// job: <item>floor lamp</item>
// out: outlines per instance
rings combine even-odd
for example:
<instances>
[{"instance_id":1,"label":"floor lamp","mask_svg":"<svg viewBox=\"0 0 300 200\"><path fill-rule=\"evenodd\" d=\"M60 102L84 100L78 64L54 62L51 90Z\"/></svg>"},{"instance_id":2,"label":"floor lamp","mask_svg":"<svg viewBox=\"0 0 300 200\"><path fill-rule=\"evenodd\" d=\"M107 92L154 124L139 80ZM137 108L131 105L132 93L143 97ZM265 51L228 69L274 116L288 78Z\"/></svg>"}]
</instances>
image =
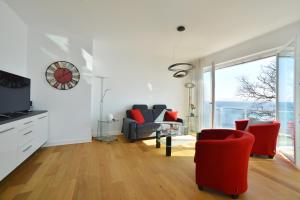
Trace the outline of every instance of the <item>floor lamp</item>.
<instances>
[{"instance_id":1,"label":"floor lamp","mask_svg":"<svg viewBox=\"0 0 300 200\"><path fill-rule=\"evenodd\" d=\"M184 87L185 85L185 88L189 89L188 90L188 117L187 115L188 121L188 128L187 132L189 133L189 132L191 128L191 118L195 117L194 113L192 113L192 90L196 85L194 83L188 82L190 83L185 83Z\"/></svg>"},{"instance_id":2,"label":"floor lamp","mask_svg":"<svg viewBox=\"0 0 300 200\"><path fill-rule=\"evenodd\" d=\"M103 109L104 101L105 97L110 90L111 89L105 89L104 91L104 79L108 78L106 77L100 76L96 76L94 77L100 79L101 88L100 91L100 104L99 115L99 119L97 125L97 136L93 138L96 140L102 141L109 142L116 140L116 136L110 135L103 136L103 124L108 124L114 122L112 121L116 121L114 119L110 120L104 120L103 117Z\"/></svg>"}]
</instances>

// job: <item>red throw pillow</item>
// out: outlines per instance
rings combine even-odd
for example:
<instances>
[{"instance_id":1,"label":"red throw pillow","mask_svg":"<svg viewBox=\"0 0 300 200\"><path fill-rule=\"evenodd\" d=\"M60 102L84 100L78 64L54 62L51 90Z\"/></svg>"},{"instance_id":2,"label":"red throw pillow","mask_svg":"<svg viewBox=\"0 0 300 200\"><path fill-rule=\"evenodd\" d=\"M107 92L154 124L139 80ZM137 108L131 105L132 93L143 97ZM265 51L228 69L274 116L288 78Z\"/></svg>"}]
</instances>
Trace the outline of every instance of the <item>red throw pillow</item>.
<instances>
[{"instance_id":1,"label":"red throw pillow","mask_svg":"<svg viewBox=\"0 0 300 200\"><path fill-rule=\"evenodd\" d=\"M167 121L177 121L177 116L178 112L174 111L167 111L165 114L164 120Z\"/></svg>"},{"instance_id":2,"label":"red throw pillow","mask_svg":"<svg viewBox=\"0 0 300 200\"><path fill-rule=\"evenodd\" d=\"M140 110L138 109L132 109L130 112L131 118L135 120L135 122L136 120L138 124L144 124L145 121L143 116Z\"/></svg>"}]
</instances>

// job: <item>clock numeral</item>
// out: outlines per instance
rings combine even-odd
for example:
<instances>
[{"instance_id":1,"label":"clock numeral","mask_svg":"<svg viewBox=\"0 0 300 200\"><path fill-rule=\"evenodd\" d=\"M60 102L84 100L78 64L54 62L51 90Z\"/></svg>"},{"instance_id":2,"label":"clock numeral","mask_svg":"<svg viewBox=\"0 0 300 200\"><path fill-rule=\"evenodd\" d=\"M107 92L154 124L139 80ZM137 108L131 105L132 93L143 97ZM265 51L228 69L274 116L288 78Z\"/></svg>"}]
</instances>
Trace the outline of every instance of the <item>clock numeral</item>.
<instances>
[{"instance_id":1,"label":"clock numeral","mask_svg":"<svg viewBox=\"0 0 300 200\"><path fill-rule=\"evenodd\" d=\"M78 81L77 81L73 79L72 78L71 83L74 83L72 84L76 85Z\"/></svg>"},{"instance_id":2,"label":"clock numeral","mask_svg":"<svg viewBox=\"0 0 300 200\"><path fill-rule=\"evenodd\" d=\"M71 78L78 80L79 80L80 76L81 75L73 75L73 77Z\"/></svg>"},{"instance_id":3,"label":"clock numeral","mask_svg":"<svg viewBox=\"0 0 300 200\"><path fill-rule=\"evenodd\" d=\"M48 77L53 77L54 76L54 72L47 72L46 75Z\"/></svg>"},{"instance_id":4,"label":"clock numeral","mask_svg":"<svg viewBox=\"0 0 300 200\"><path fill-rule=\"evenodd\" d=\"M54 66L53 63L49 68L49 70L54 72L57 68L55 64Z\"/></svg>"},{"instance_id":5,"label":"clock numeral","mask_svg":"<svg viewBox=\"0 0 300 200\"><path fill-rule=\"evenodd\" d=\"M59 88L57 87L61 84L57 82L54 83L56 84L52 85L56 88Z\"/></svg>"},{"instance_id":6,"label":"clock numeral","mask_svg":"<svg viewBox=\"0 0 300 200\"><path fill-rule=\"evenodd\" d=\"M72 88L73 86L71 82L68 82L67 84L68 88Z\"/></svg>"},{"instance_id":7,"label":"clock numeral","mask_svg":"<svg viewBox=\"0 0 300 200\"><path fill-rule=\"evenodd\" d=\"M54 65L56 68L55 69L61 68L61 66L59 62L55 62L57 63L54 63Z\"/></svg>"},{"instance_id":8,"label":"clock numeral","mask_svg":"<svg viewBox=\"0 0 300 200\"><path fill-rule=\"evenodd\" d=\"M51 85L54 85L56 82L57 81L53 78L49 79L48 80Z\"/></svg>"},{"instance_id":9,"label":"clock numeral","mask_svg":"<svg viewBox=\"0 0 300 200\"><path fill-rule=\"evenodd\" d=\"M66 63L66 68L67 68L71 70L75 67L70 63Z\"/></svg>"}]
</instances>

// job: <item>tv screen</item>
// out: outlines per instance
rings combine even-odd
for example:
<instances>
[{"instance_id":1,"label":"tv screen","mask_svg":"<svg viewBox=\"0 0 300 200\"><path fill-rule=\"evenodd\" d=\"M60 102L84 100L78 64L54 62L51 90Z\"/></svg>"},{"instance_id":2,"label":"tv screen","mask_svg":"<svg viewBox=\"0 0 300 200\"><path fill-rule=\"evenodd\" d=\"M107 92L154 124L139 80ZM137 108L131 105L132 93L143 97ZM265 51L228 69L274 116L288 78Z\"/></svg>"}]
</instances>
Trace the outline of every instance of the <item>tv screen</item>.
<instances>
[{"instance_id":1,"label":"tv screen","mask_svg":"<svg viewBox=\"0 0 300 200\"><path fill-rule=\"evenodd\" d=\"M6 114L18 112L27 111L30 109L30 79L13 74L3 71L0 70L0 114Z\"/></svg>"}]
</instances>

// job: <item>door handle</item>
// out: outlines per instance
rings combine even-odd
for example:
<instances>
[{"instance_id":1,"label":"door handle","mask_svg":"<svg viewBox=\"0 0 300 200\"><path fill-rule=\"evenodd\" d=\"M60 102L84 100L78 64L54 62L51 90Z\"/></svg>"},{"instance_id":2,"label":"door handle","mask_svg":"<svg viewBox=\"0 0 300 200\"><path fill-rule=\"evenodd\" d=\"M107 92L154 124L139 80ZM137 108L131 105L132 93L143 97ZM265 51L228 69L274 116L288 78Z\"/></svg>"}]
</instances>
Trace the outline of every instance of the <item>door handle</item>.
<instances>
[{"instance_id":1,"label":"door handle","mask_svg":"<svg viewBox=\"0 0 300 200\"><path fill-rule=\"evenodd\" d=\"M31 144L30 146L29 146L25 149L21 152L25 152L29 150L32 146Z\"/></svg>"},{"instance_id":2,"label":"door handle","mask_svg":"<svg viewBox=\"0 0 300 200\"><path fill-rule=\"evenodd\" d=\"M25 122L24 125L26 125L32 123L34 121L28 121L30 122Z\"/></svg>"},{"instance_id":3,"label":"door handle","mask_svg":"<svg viewBox=\"0 0 300 200\"><path fill-rule=\"evenodd\" d=\"M14 127L7 129L0 132L0 134L2 134L9 131L14 129Z\"/></svg>"},{"instance_id":4,"label":"door handle","mask_svg":"<svg viewBox=\"0 0 300 200\"><path fill-rule=\"evenodd\" d=\"M28 131L30 132L27 132L23 134L24 136L29 134L33 132L32 131Z\"/></svg>"}]
</instances>

